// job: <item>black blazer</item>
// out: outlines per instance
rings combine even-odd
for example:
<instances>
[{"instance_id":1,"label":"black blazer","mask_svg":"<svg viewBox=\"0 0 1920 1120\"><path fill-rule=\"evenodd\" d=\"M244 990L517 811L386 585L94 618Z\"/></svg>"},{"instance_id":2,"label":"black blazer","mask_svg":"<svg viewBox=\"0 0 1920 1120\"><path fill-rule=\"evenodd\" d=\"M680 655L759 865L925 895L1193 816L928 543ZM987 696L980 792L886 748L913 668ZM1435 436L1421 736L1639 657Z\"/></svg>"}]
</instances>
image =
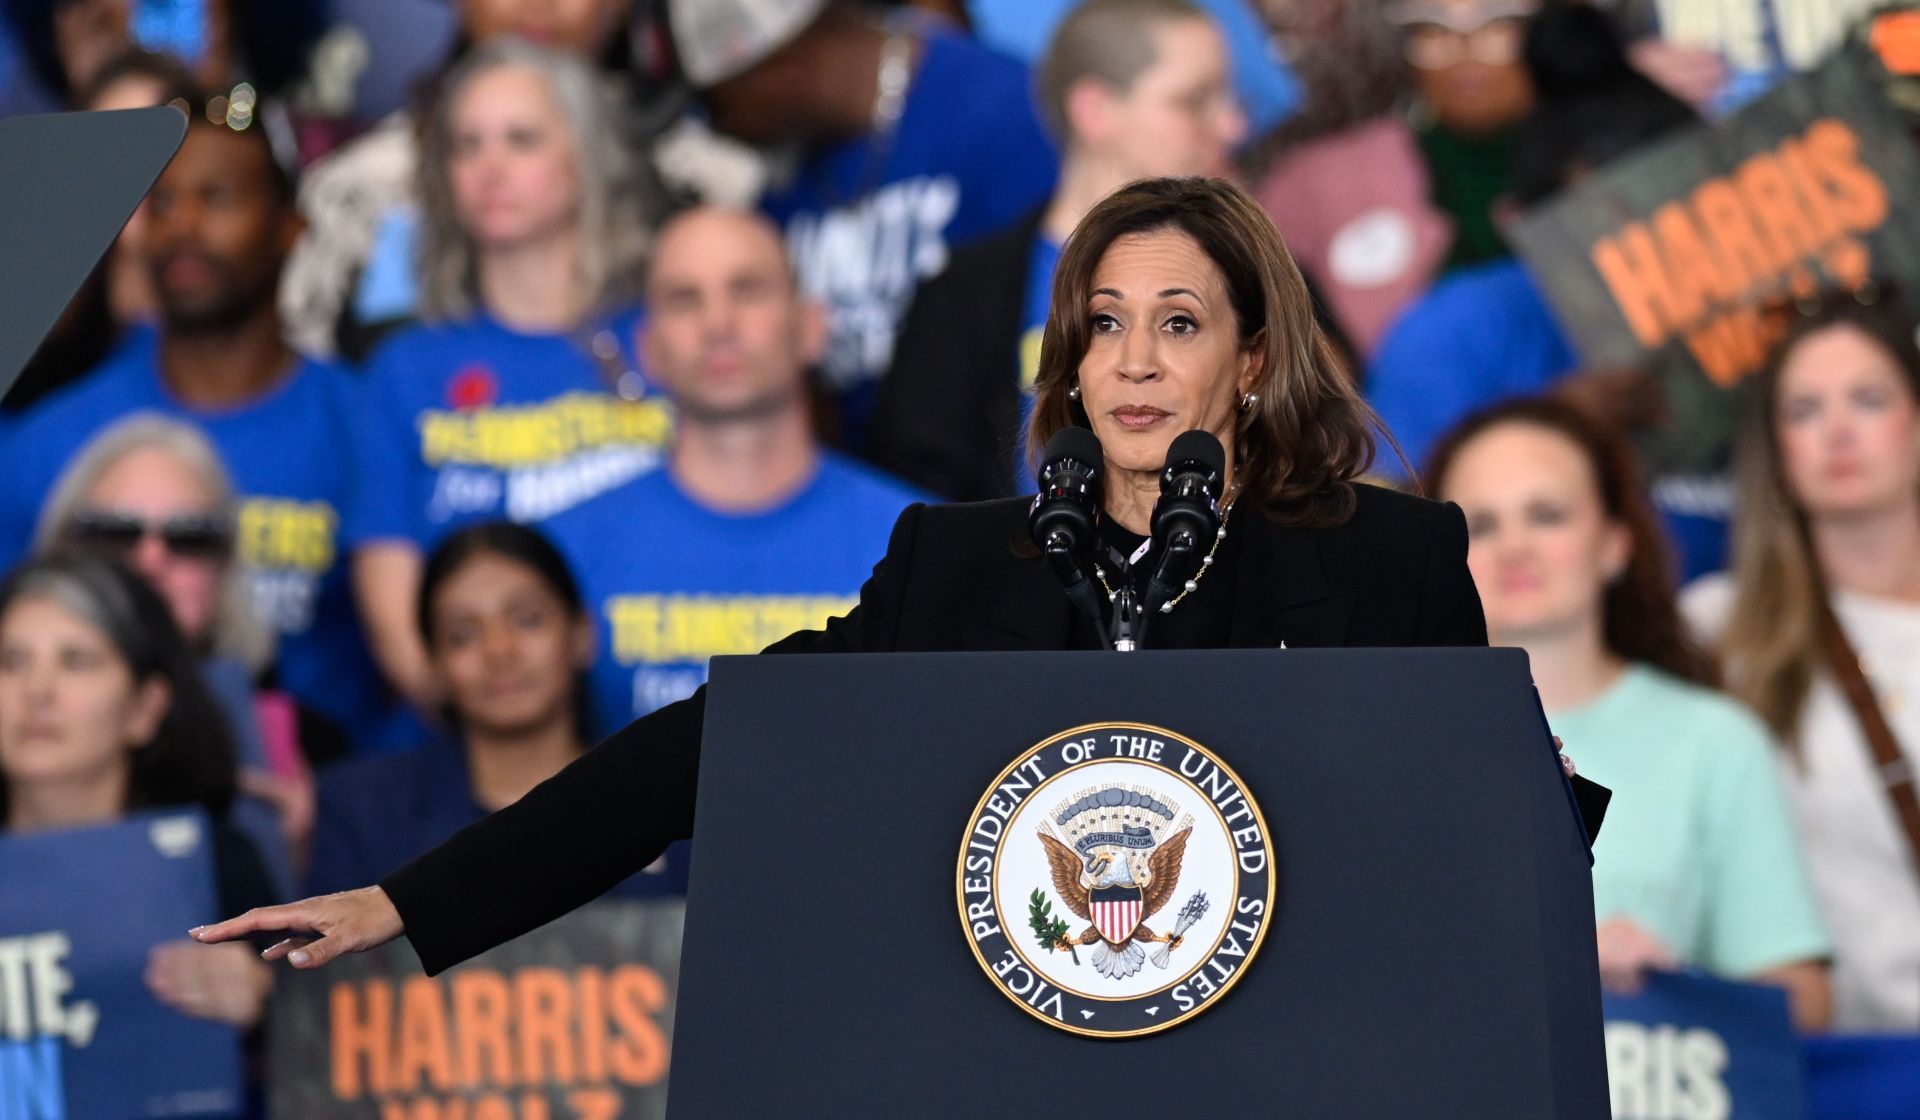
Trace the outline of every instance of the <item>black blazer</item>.
<instances>
[{"instance_id":1,"label":"black blazer","mask_svg":"<svg viewBox=\"0 0 1920 1120\"><path fill-rule=\"evenodd\" d=\"M425 968L435 973L566 913L601 894L655 858L672 841L692 834L705 689L636 721L513 805L464 830L382 881ZM1465 521L1458 508L1362 484L1354 515L1337 529L1286 528L1244 513L1233 525L1242 536L1236 568L1231 647L1486 645L1485 622L1468 569ZM1008 499L968 505L912 506L902 516L855 609L819 631L800 632L769 647L768 653L1067 649L1075 615L1045 558L1016 546L1026 538L1027 499Z\"/></svg>"}]
</instances>

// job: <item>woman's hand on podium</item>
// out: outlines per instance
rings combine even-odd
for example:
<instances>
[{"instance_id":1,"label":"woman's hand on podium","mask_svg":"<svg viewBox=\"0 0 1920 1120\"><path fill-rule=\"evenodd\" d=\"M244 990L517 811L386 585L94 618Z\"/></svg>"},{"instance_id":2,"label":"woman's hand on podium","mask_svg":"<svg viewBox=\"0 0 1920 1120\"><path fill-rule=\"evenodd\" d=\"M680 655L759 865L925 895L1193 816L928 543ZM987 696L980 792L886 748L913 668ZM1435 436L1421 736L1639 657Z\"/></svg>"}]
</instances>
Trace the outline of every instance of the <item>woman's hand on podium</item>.
<instances>
[{"instance_id":1,"label":"woman's hand on podium","mask_svg":"<svg viewBox=\"0 0 1920 1120\"><path fill-rule=\"evenodd\" d=\"M188 931L191 938L202 943L226 942L257 933L282 931L294 934L260 954L267 962L286 958L296 969L317 969L343 954L369 950L400 936L405 930L399 913L382 888L374 886L306 899L294 903L253 909L238 917Z\"/></svg>"}]
</instances>

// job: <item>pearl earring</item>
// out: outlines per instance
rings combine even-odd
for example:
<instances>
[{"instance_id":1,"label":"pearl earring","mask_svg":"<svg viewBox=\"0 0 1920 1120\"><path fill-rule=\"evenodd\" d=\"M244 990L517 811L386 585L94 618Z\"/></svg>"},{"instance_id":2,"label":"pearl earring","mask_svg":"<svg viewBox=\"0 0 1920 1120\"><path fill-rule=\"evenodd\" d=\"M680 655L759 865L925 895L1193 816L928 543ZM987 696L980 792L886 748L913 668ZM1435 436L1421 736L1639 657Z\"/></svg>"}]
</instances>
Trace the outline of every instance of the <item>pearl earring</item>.
<instances>
[{"instance_id":1,"label":"pearl earring","mask_svg":"<svg viewBox=\"0 0 1920 1120\"><path fill-rule=\"evenodd\" d=\"M1069 399L1077 401L1081 396L1080 388L1076 385L1069 387L1068 395Z\"/></svg>"},{"instance_id":2,"label":"pearl earring","mask_svg":"<svg viewBox=\"0 0 1920 1120\"><path fill-rule=\"evenodd\" d=\"M1240 406L1243 411L1249 411L1258 403L1259 397L1256 393L1249 392L1244 394L1240 399Z\"/></svg>"}]
</instances>

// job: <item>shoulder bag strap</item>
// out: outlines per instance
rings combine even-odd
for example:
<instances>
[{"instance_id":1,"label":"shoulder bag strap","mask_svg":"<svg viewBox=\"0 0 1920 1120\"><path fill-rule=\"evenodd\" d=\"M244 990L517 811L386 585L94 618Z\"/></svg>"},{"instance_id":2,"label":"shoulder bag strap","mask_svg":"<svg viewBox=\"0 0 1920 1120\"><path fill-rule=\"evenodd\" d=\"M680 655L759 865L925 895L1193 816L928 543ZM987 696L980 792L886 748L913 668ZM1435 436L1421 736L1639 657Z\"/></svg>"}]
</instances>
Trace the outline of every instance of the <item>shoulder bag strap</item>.
<instances>
[{"instance_id":1,"label":"shoulder bag strap","mask_svg":"<svg viewBox=\"0 0 1920 1120\"><path fill-rule=\"evenodd\" d=\"M1920 796L1916 793L1915 770L1903 752L1863 672L1856 654L1829 605L1821 610L1821 638L1828 663L1865 736L1874 765L1874 771L1891 804L1905 838L1916 873L1920 873Z\"/></svg>"}]
</instances>

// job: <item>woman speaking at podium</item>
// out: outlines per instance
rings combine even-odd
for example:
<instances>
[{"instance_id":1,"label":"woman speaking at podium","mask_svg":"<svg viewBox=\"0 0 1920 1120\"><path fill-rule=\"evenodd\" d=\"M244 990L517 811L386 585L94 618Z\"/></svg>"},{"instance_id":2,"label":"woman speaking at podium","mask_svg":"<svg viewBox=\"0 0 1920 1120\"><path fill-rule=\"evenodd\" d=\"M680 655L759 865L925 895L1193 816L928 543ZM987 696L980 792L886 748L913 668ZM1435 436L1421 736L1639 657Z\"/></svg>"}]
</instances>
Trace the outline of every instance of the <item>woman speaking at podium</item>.
<instances>
[{"instance_id":1,"label":"woman speaking at podium","mask_svg":"<svg viewBox=\"0 0 1920 1120\"><path fill-rule=\"evenodd\" d=\"M1193 572L1149 611L1151 644L1160 648L1485 645L1485 620L1467 566L1466 524L1458 509L1355 482L1373 460L1376 422L1316 326L1303 277L1264 214L1244 191L1222 180L1161 178L1123 187L1089 212L1066 243L1056 273L1033 404L1029 449L1035 461L1060 429L1084 425L1097 437L1105 463L1093 525L1090 572L1109 591L1147 583L1153 515L1172 441L1193 429L1214 435L1226 457L1218 480L1220 526ZM308 969L406 934L429 972L437 972L588 903L692 831L705 689L631 724L524 797L369 887L263 909L194 932L209 943L269 930L292 934L265 954ZM910 507L902 516L855 609L818 631L801 632L770 646L766 653L1096 649L1104 627L1069 602L1053 563L1031 541L1028 498L962 505Z\"/></svg>"}]
</instances>

